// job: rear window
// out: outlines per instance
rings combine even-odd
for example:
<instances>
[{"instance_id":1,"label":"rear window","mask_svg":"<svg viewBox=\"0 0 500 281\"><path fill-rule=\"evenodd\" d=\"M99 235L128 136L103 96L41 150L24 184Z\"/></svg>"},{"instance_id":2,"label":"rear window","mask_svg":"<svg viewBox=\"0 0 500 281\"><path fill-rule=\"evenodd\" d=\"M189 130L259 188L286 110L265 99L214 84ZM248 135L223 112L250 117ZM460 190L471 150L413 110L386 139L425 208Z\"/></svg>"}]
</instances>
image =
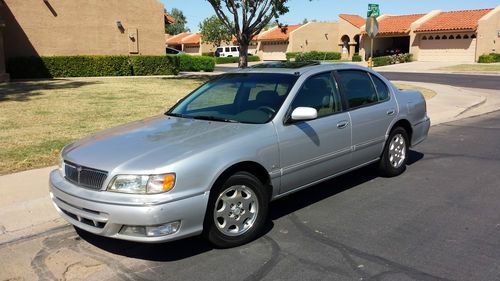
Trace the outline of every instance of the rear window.
<instances>
[{"instance_id":1,"label":"rear window","mask_svg":"<svg viewBox=\"0 0 500 281\"><path fill-rule=\"evenodd\" d=\"M389 99L389 90L385 82L384 82L379 78L374 75L370 75L373 80L380 101L383 101Z\"/></svg>"}]
</instances>

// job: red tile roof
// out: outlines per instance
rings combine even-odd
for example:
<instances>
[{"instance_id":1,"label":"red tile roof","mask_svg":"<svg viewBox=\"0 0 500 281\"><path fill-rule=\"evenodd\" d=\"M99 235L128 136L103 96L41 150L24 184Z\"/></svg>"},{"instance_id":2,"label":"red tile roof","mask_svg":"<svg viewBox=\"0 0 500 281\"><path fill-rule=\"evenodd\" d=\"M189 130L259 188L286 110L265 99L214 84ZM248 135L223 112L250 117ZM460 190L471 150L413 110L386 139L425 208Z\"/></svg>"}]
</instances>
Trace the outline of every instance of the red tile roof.
<instances>
[{"instance_id":1,"label":"red tile roof","mask_svg":"<svg viewBox=\"0 0 500 281\"><path fill-rule=\"evenodd\" d=\"M479 10L469 10L457 11L443 12L437 15L424 23L419 27L415 30L416 32L433 31L458 30L474 30L477 28L479 19L494 9L481 9Z\"/></svg>"},{"instance_id":2,"label":"red tile roof","mask_svg":"<svg viewBox=\"0 0 500 281\"><path fill-rule=\"evenodd\" d=\"M171 14L165 13L164 12L165 22L168 24L174 23L176 22L175 18L170 15Z\"/></svg>"},{"instance_id":3,"label":"red tile roof","mask_svg":"<svg viewBox=\"0 0 500 281\"><path fill-rule=\"evenodd\" d=\"M188 36L183 39L182 38L182 43L185 44L200 44L201 42L201 34L199 33L195 33Z\"/></svg>"},{"instance_id":4,"label":"red tile roof","mask_svg":"<svg viewBox=\"0 0 500 281\"><path fill-rule=\"evenodd\" d=\"M410 32L410 28L411 24L426 15L424 14L414 14L412 15L390 16L383 17L379 22L379 35L402 34L406 34Z\"/></svg>"},{"instance_id":5,"label":"red tile roof","mask_svg":"<svg viewBox=\"0 0 500 281\"><path fill-rule=\"evenodd\" d=\"M191 33L181 33L179 34L174 36L166 40L166 44L169 45L179 45L183 44L182 40L186 37L191 35Z\"/></svg>"},{"instance_id":6,"label":"red tile roof","mask_svg":"<svg viewBox=\"0 0 500 281\"><path fill-rule=\"evenodd\" d=\"M276 27L266 32L259 35L257 39L259 41L285 41L289 39L289 37L290 33L302 26L304 25L300 24L298 25L289 25L287 28L286 33L283 32L280 27Z\"/></svg>"},{"instance_id":7,"label":"red tile roof","mask_svg":"<svg viewBox=\"0 0 500 281\"><path fill-rule=\"evenodd\" d=\"M358 15L343 14L339 14L339 17L347 21L353 25L359 28L366 24L366 19Z\"/></svg>"}]
</instances>

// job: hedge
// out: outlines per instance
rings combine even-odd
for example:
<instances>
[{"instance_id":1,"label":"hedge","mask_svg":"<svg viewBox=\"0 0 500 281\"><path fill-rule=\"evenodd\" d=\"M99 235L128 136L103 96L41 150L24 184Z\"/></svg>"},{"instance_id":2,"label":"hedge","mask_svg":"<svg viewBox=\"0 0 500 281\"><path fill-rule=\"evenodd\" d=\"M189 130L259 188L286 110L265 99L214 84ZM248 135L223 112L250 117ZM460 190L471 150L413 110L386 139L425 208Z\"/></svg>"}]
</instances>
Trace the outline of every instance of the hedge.
<instances>
[{"instance_id":1,"label":"hedge","mask_svg":"<svg viewBox=\"0 0 500 281\"><path fill-rule=\"evenodd\" d=\"M217 58L216 59L216 63L219 64L238 63L239 61L239 57L219 57ZM250 55L252 56L248 56L248 62L256 62L260 61L260 58L258 56Z\"/></svg>"},{"instance_id":2,"label":"hedge","mask_svg":"<svg viewBox=\"0 0 500 281\"><path fill-rule=\"evenodd\" d=\"M174 55L170 56L136 56L130 57L130 61L133 71L133 75L137 76L158 75L177 75L179 72L179 56Z\"/></svg>"},{"instance_id":3,"label":"hedge","mask_svg":"<svg viewBox=\"0 0 500 281\"><path fill-rule=\"evenodd\" d=\"M213 52L204 52L203 51L202 56L215 57L215 53Z\"/></svg>"},{"instance_id":4,"label":"hedge","mask_svg":"<svg viewBox=\"0 0 500 281\"><path fill-rule=\"evenodd\" d=\"M352 58L352 61L355 62L360 62L362 61L362 57L357 53L355 53Z\"/></svg>"},{"instance_id":5,"label":"hedge","mask_svg":"<svg viewBox=\"0 0 500 281\"><path fill-rule=\"evenodd\" d=\"M103 76L127 76L132 75L132 70L128 56L66 56L36 57L18 57L9 59L7 63L7 69L12 78L42 78L65 77L80 77Z\"/></svg>"},{"instance_id":6,"label":"hedge","mask_svg":"<svg viewBox=\"0 0 500 281\"><path fill-rule=\"evenodd\" d=\"M290 52L286 53L286 59L288 60L295 59L300 52Z\"/></svg>"},{"instance_id":7,"label":"hedge","mask_svg":"<svg viewBox=\"0 0 500 281\"><path fill-rule=\"evenodd\" d=\"M413 57L413 55L409 53L404 53L406 54L400 54L396 55L386 56L377 57L373 58L373 66L375 67L393 64L411 62Z\"/></svg>"},{"instance_id":8,"label":"hedge","mask_svg":"<svg viewBox=\"0 0 500 281\"><path fill-rule=\"evenodd\" d=\"M500 54L498 53L491 53L489 54L485 54L480 56L478 62L481 63L493 63L500 62Z\"/></svg>"},{"instance_id":9,"label":"hedge","mask_svg":"<svg viewBox=\"0 0 500 281\"><path fill-rule=\"evenodd\" d=\"M300 53L296 55L295 61L304 61L325 60L340 60L341 56L342 55L338 52L322 52L312 51L310 52Z\"/></svg>"},{"instance_id":10,"label":"hedge","mask_svg":"<svg viewBox=\"0 0 500 281\"><path fill-rule=\"evenodd\" d=\"M215 65L215 59L211 57L203 56L179 55L181 56L176 56L180 58L180 70L183 71L203 71L210 72L214 71Z\"/></svg>"}]
</instances>

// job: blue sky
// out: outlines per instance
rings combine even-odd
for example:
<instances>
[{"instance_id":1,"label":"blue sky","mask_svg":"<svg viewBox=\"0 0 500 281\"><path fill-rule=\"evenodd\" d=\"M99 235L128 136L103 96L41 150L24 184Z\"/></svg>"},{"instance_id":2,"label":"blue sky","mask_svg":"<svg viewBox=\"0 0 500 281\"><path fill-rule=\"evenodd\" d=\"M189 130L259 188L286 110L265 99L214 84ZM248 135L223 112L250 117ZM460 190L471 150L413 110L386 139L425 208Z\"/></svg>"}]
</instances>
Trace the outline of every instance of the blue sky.
<instances>
[{"instance_id":1,"label":"blue sky","mask_svg":"<svg viewBox=\"0 0 500 281\"><path fill-rule=\"evenodd\" d=\"M401 14L424 13L434 9L447 10L457 10L470 9L491 8L500 5L500 0L483 0L479 1L469 0L415 0L411 1L403 0L395 1L397 0L347 0L343 1L329 0L312 0L311 2L307 0L289 0L290 12L281 18L281 21L287 24L294 24L302 22L306 18L310 20L327 21L337 20L338 14L343 13L365 15L367 9L368 3L379 3L382 14ZM189 28L193 31L198 31L198 24L205 18L214 14L212 7L204 0L161 0L168 10L174 7L182 10L187 18Z\"/></svg>"}]
</instances>

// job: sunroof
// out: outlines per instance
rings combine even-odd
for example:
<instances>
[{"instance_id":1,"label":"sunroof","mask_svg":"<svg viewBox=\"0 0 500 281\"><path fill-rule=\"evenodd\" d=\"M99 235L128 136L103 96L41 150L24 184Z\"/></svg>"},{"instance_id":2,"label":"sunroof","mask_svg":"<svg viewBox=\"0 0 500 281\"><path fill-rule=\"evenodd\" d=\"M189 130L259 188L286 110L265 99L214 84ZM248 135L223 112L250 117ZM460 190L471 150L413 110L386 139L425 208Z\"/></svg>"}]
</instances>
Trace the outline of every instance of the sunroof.
<instances>
[{"instance_id":1,"label":"sunroof","mask_svg":"<svg viewBox=\"0 0 500 281\"><path fill-rule=\"evenodd\" d=\"M320 62L314 61L305 61L301 62L289 61L280 61L282 62L265 63L252 66L252 68L279 68L296 69L308 66L320 65Z\"/></svg>"}]
</instances>

